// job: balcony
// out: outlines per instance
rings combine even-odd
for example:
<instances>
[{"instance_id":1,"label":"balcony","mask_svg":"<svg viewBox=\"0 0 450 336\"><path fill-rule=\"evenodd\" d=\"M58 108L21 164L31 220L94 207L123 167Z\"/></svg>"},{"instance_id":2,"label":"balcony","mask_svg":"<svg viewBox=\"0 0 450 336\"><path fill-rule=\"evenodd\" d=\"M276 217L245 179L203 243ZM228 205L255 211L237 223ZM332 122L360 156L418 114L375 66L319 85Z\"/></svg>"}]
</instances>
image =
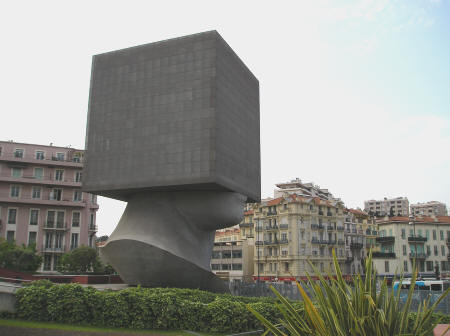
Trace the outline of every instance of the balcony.
<instances>
[{"instance_id":1,"label":"balcony","mask_svg":"<svg viewBox=\"0 0 450 336\"><path fill-rule=\"evenodd\" d=\"M408 238L408 242L411 243L423 243L427 242L427 238L426 237L414 236L409 236Z\"/></svg>"},{"instance_id":2,"label":"balcony","mask_svg":"<svg viewBox=\"0 0 450 336\"><path fill-rule=\"evenodd\" d=\"M277 210L270 210L267 212L267 216L273 216L277 215Z\"/></svg>"},{"instance_id":3,"label":"balcony","mask_svg":"<svg viewBox=\"0 0 450 336\"><path fill-rule=\"evenodd\" d=\"M269 240L265 240L267 241L264 241L264 245L277 245L280 243L276 240L272 240L274 241Z\"/></svg>"},{"instance_id":4,"label":"balcony","mask_svg":"<svg viewBox=\"0 0 450 336\"><path fill-rule=\"evenodd\" d=\"M283 239L278 242L281 244L288 244L289 243L288 239Z\"/></svg>"},{"instance_id":5,"label":"balcony","mask_svg":"<svg viewBox=\"0 0 450 336\"><path fill-rule=\"evenodd\" d=\"M427 258L427 254L422 252L410 252L409 255L410 258L413 259L425 259Z\"/></svg>"},{"instance_id":6,"label":"balcony","mask_svg":"<svg viewBox=\"0 0 450 336\"><path fill-rule=\"evenodd\" d=\"M14 164L25 165L29 164L38 165L52 166L71 167L75 167L82 168L84 163L79 162L80 159L76 160L76 157L72 160L59 160L58 158L54 157L41 159L37 159L33 157L21 157L15 153L5 153L0 156L0 161L6 162L10 164Z\"/></svg>"},{"instance_id":7,"label":"balcony","mask_svg":"<svg viewBox=\"0 0 450 336\"><path fill-rule=\"evenodd\" d=\"M37 178L32 175L23 175L20 177L14 177L9 174L3 173L0 176L0 181L4 182L8 182L20 184L28 184L46 186L62 186L68 187L81 188L82 183L74 180L65 179L63 180L55 180L51 178L51 175L44 176L41 178Z\"/></svg>"},{"instance_id":8,"label":"balcony","mask_svg":"<svg viewBox=\"0 0 450 336\"><path fill-rule=\"evenodd\" d=\"M377 243L385 244L386 243L394 243L395 241L395 237L393 236L386 236L382 237L377 237L376 240Z\"/></svg>"},{"instance_id":9,"label":"balcony","mask_svg":"<svg viewBox=\"0 0 450 336\"><path fill-rule=\"evenodd\" d=\"M326 239L320 239L319 243L322 245L330 244L328 243L330 242Z\"/></svg>"},{"instance_id":10,"label":"balcony","mask_svg":"<svg viewBox=\"0 0 450 336\"><path fill-rule=\"evenodd\" d=\"M97 225L89 225L88 230L93 232L97 232L98 230L98 229Z\"/></svg>"},{"instance_id":11,"label":"balcony","mask_svg":"<svg viewBox=\"0 0 450 336\"><path fill-rule=\"evenodd\" d=\"M263 245L263 241L257 240L255 243L255 245Z\"/></svg>"},{"instance_id":12,"label":"balcony","mask_svg":"<svg viewBox=\"0 0 450 336\"><path fill-rule=\"evenodd\" d=\"M339 239L338 241L338 245L345 245L345 241L343 239Z\"/></svg>"},{"instance_id":13,"label":"balcony","mask_svg":"<svg viewBox=\"0 0 450 336\"><path fill-rule=\"evenodd\" d=\"M278 230L278 226L276 225L266 225L265 228L265 230L269 230L267 231L274 230Z\"/></svg>"},{"instance_id":14,"label":"balcony","mask_svg":"<svg viewBox=\"0 0 450 336\"><path fill-rule=\"evenodd\" d=\"M337 226L336 230L337 228L337 231L344 231L344 227L342 226Z\"/></svg>"},{"instance_id":15,"label":"balcony","mask_svg":"<svg viewBox=\"0 0 450 336\"><path fill-rule=\"evenodd\" d=\"M0 203L28 204L42 205L57 206L64 206L84 208L89 205L84 201L71 201L66 199L58 200L52 199L48 196L40 198L34 198L23 196L15 198L4 195L0 195ZM98 208L97 204L93 205Z\"/></svg>"},{"instance_id":16,"label":"balcony","mask_svg":"<svg viewBox=\"0 0 450 336\"><path fill-rule=\"evenodd\" d=\"M327 212L327 216L332 216L332 213L331 212Z\"/></svg>"},{"instance_id":17,"label":"balcony","mask_svg":"<svg viewBox=\"0 0 450 336\"><path fill-rule=\"evenodd\" d=\"M352 229L351 232L352 234L356 234L357 232L357 230L356 229Z\"/></svg>"},{"instance_id":18,"label":"balcony","mask_svg":"<svg viewBox=\"0 0 450 336\"><path fill-rule=\"evenodd\" d=\"M240 223L239 226L242 227L253 227L253 223L251 222L243 222L245 223Z\"/></svg>"},{"instance_id":19,"label":"balcony","mask_svg":"<svg viewBox=\"0 0 450 336\"><path fill-rule=\"evenodd\" d=\"M65 253L65 247L66 246L62 245L58 247L46 246L44 243L42 250L42 252L49 253Z\"/></svg>"},{"instance_id":20,"label":"balcony","mask_svg":"<svg viewBox=\"0 0 450 336\"><path fill-rule=\"evenodd\" d=\"M350 244L350 248L353 249L361 249L363 246L363 244L359 242L351 242Z\"/></svg>"},{"instance_id":21,"label":"balcony","mask_svg":"<svg viewBox=\"0 0 450 336\"><path fill-rule=\"evenodd\" d=\"M59 230L64 231L68 229L67 226L67 222L61 223L56 223L56 224L52 222L46 222L44 226L44 230Z\"/></svg>"},{"instance_id":22,"label":"balcony","mask_svg":"<svg viewBox=\"0 0 450 336\"><path fill-rule=\"evenodd\" d=\"M327 228L328 231L330 231L334 230L334 227L332 225L328 225Z\"/></svg>"},{"instance_id":23,"label":"balcony","mask_svg":"<svg viewBox=\"0 0 450 336\"><path fill-rule=\"evenodd\" d=\"M280 229L288 229L289 227L289 225L287 224L281 224L279 225Z\"/></svg>"},{"instance_id":24,"label":"balcony","mask_svg":"<svg viewBox=\"0 0 450 336\"><path fill-rule=\"evenodd\" d=\"M319 225L317 224L311 224L311 229L316 229L316 231L319 227Z\"/></svg>"},{"instance_id":25,"label":"balcony","mask_svg":"<svg viewBox=\"0 0 450 336\"><path fill-rule=\"evenodd\" d=\"M321 210L319 210L318 213L319 215L323 215L325 213Z\"/></svg>"},{"instance_id":26,"label":"balcony","mask_svg":"<svg viewBox=\"0 0 450 336\"><path fill-rule=\"evenodd\" d=\"M311 239L311 243L314 244L319 244L319 239L315 237L314 237L312 238Z\"/></svg>"},{"instance_id":27,"label":"balcony","mask_svg":"<svg viewBox=\"0 0 450 336\"><path fill-rule=\"evenodd\" d=\"M336 245L337 241L332 239L329 239L328 242L329 245Z\"/></svg>"},{"instance_id":28,"label":"balcony","mask_svg":"<svg viewBox=\"0 0 450 336\"><path fill-rule=\"evenodd\" d=\"M262 232L263 231L263 227L261 226L256 226L255 229L256 232Z\"/></svg>"},{"instance_id":29,"label":"balcony","mask_svg":"<svg viewBox=\"0 0 450 336\"><path fill-rule=\"evenodd\" d=\"M324 228L324 225L319 223L318 225L318 229L321 230L325 229Z\"/></svg>"},{"instance_id":30,"label":"balcony","mask_svg":"<svg viewBox=\"0 0 450 336\"><path fill-rule=\"evenodd\" d=\"M354 258L353 256L347 255L346 258L345 262L348 263L349 263L353 262Z\"/></svg>"},{"instance_id":31,"label":"balcony","mask_svg":"<svg viewBox=\"0 0 450 336\"><path fill-rule=\"evenodd\" d=\"M395 252L383 252L377 251L372 253L372 257L375 258L389 259L394 258L395 260L396 256Z\"/></svg>"}]
</instances>

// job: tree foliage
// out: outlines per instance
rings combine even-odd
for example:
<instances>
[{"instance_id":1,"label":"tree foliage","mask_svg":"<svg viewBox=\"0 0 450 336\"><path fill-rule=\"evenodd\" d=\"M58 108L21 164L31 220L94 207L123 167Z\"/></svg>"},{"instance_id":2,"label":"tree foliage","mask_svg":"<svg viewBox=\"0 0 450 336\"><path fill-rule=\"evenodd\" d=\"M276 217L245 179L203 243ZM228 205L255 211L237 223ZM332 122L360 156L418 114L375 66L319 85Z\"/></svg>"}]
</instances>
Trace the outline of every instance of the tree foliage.
<instances>
[{"instance_id":1,"label":"tree foliage","mask_svg":"<svg viewBox=\"0 0 450 336\"><path fill-rule=\"evenodd\" d=\"M63 255L58 266L58 270L62 272L76 274L82 274L92 272L98 273L103 271L103 266L97 254L96 249L86 246L81 246Z\"/></svg>"},{"instance_id":2,"label":"tree foliage","mask_svg":"<svg viewBox=\"0 0 450 336\"><path fill-rule=\"evenodd\" d=\"M23 246L17 246L15 243L6 241L0 241L0 267L12 270L24 272L35 272L40 266L42 262L42 257L36 253L35 245L31 245L27 247Z\"/></svg>"}]
</instances>

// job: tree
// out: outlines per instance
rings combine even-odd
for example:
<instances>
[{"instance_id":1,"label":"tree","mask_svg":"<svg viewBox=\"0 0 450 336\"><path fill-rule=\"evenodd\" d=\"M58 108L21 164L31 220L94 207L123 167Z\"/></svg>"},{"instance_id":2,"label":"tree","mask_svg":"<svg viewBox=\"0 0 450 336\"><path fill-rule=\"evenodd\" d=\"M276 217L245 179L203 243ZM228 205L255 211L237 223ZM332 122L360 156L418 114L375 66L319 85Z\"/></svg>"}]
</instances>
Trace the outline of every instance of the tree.
<instances>
[{"instance_id":1,"label":"tree","mask_svg":"<svg viewBox=\"0 0 450 336\"><path fill-rule=\"evenodd\" d=\"M104 235L99 237L96 239L96 242L104 242L108 240L109 236L108 235Z\"/></svg>"},{"instance_id":2,"label":"tree","mask_svg":"<svg viewBox=\"0 0 450 336\"><path fill-rule=\"evenodd\" d=\"M103 267L95 249L87 246L81 246L63 255L59 264L58 269L63 272L78 274L92 272L103 272Z\"/></svg>"},{"instance_id":3,"label":"tree","mask_svg":"<svg viewBox=\"0 0 450 336\"><path fill-rule=\"evenodd\" d=\"M12 242L4 241L0 241L0 267L13 270L24 272L35 272L40 266L42 262L42 257L38 255L34 244L27 247L23 246L21 247Z\"/></svg>"}]
</instances>

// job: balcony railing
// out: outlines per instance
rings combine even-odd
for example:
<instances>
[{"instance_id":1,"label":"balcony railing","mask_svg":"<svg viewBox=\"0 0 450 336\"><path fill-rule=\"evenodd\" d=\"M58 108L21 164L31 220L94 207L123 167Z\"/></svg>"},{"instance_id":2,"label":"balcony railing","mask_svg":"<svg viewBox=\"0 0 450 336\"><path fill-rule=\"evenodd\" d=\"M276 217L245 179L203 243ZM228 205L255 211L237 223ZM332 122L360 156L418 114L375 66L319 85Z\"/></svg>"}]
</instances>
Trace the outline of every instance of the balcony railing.
<instances>
[{"instance_id":1,"label":"balcony railing","mask_svg":"<svg viewBox=\"0 0 450 336\"><path fill-rule=\"evenodd\" d=\"M281 244L288 244L289 243L288 239L282 239L278 242Z\"/></svg>"},{"instance_id":2,"label":"balcony railing","mask_svg":"<svg viewBox=\"0 0 450 336\"><path fill-rule=\"evenodd\" d=\"M265 228L265 230L277 230L278 228L278 226L276 225L266 225Z\"/></svg>"},{"instance_id":3,"label":"balcony railing","mask_svg":"<svg viewBox=\"0 0 450 336\"><path fill-rule=\"evenodd\" d=\"M98 231L98 229L97 225L89 225L89 231L96 231L94 232Z\"/></svg>"},{"instance_id":4,"label":"balcony railing","mask_svg":"<svg viewBox=\"0 0 450 336\"><path fill-rule=\"evenodd\" d=\"M311 224L311 229L318 229L319 227L319 225L317 224Z\"/></svg>"},{"instance_id":5,"label":"balcony railing","mask_svg":"<svg viewBox=\"0 0 450 336\"><path fill-rule=\"evenodd\" d=\"M323 215L325 213L323 211L319 210L318 213L319 215Z\"/></svg>"},{"instance_id":6,"label":"balcony railing","mask_svg":"<svg viewBox=\"0 0 450 336\"><path fill-rule=\"evenodd\" d=\"M378 252L373 252L372 255L373 258L396 258L396 256L395 252L384 252L376 251Z\"/></svg>"},{"instance_id":7,"label":"balcony railing","mask_svg":"<svg viewBox=\"0 0 450 336\"><path fill-rule=\"evenodd\" d=\"M324 229L324 225L319 223L318 226L319 230L323 230Z\"/></svg>"},{"instance_id":8,"label":"balcony railing","mask_svg":"<svg viewBox=\"0 0 450 336\"><path fill-rule=\"evenodd\" d=\"M261 226L256 226L255 229L255 231L259 232L263 231L263 227Z\"/></svg>"},{"instance_id":9,"label":"balcony railing","mask_svg":"<svg viewBox=\"0 0 450 336\"><path fill-rule=\"evenodd\" d=\"M287 224L281 224L279 225L280 229L288 229L289 227L289 225Z\"/></svg>"},{"instance_id":10,"label":"balcony railing","mask_svg":"<svg viewBox=\"0 0 450 336\"><path fill-rule=\"evenodd\" d=\"M341 239L338 240L338 245L344 245L345 243L345 241Z\"/></svg>"},{"instance_id":11,"label":"balcony railing","mask_svg":"<svg viewBox=\"0 0 450 336\"><path fill-rule=\"evenodd\" d=\"M263 245L263 241L257 240L255 243L255 245Z\"/></svg>"},{"instance_id":12,"label":"balcony railing","mask_svg":"<svg viewBox=\"0 0 450 336\"><path fill-rule=\"evenodd\" d=\"M327 212L327 216L332 216L332 213L331 212Z\"/></svg>"},{"instance_id":13,"label":"balcony railing","mask_svg":"<svg viewBox=\"0 0 450 336\"><path fill-rule=\"evenodd\" d=\"M413 243L423 243L427 242L428 239L426 237L414 236L409 236L408 238L408 242Z\"/></svg>"},{"instance_id":14,"label":"balcony railing","mask_svg":"<svg viewBox=\"0 0 450 336\"><path fill-rule=\"evenodd\" d=\"M334 230L334 227L332 225L328 225L327 228L327 230L332 231L330 230Z\"/></svg>"},{"instance_id":15,"label":"balcony railing","mask_svg":"<svg viewBox=\"0 0 450 336\"><path fill-rule=\"evenodd\" d=\"M425 259L427 258L427 254L422 252L410 252L409 255L410 258L415 259L413 258L420 259Z\"/></svg>"},{"instance_id":16,"label":"balcony railing","mask_svg":"<svg viewBox=\"0 0 450 336\"><path fill-rule=\"evenodd\" d=\"M253 227L253 223L251 222L242 222L244 223L240 223L239 226L242 227Z\"/></svg>"},{"instance_id":17,"label":"balcony railing","mask_svg":"<svg viewBox=\"0 0 450 336\"><path fill-rule=\"evenodd\" d=\"M311 239L311 243L316 244L320 243L319 242L319 239L315 237L312 237Z\"/></svg>"},{"instance_id":18,"label":"balcony railing","mask_svg":"<svg viewBox=\"0 0 450 336\"><path fill-rule=\"evenodd\" d=\"M270 216L277 215L277 210L270 210L267 212L267 216Z\"/></svg>"},{"instance_id":19,"label":"balcony railing","mask_svg":"<svg viewBox=\"0 0 450 336\"><path fill-rule=\"evenodd\" d=\"M363 246L363 244L359 242L351 242L350 244L350 248L353 249L361 249Z\"/></svg>"},{"instance_id":20,"label":"balcony railing","mask_svg":"<svg viewBox=\"0 0 450 336\"><path fill-rule=\"evenodd\" d=\"M391 243L395 242L395 237L393 236L385 236L383 237L378 237L376 238L376 242L384 244L382 243Z\"/></svg>"},{"instance_id":21,"label":"balcony railing","mask_svg":"<svg viewBox=\"0 0 450 336\"><path fill-rule=\"evenodd\" d=\"M46 252L63 253L65 252L65 245L61 245L57 247L53 246L46 246L44 243L42 250L42 252Z\"/></svg>"},{"instance_id":22,"label":"balcony railing","mask_svg":"<svg viewBox=\"0 0 450 336\"><path fill-rule=\"evenodd\" d=\"M59 230L67 230L67 222L61 223L46 222L44 226L44 229Z\"/></svg>"},{"instance_id":23,"label":"balcony railing","mask_svg":"<svg viewBox=\"0 0 450 336\"><path fill-rule=\"evenodd\" d=\"M342 226L337 226L336 230L337 229L339 231L344 231L344 227Z\"/></svg>"}]
</instances>

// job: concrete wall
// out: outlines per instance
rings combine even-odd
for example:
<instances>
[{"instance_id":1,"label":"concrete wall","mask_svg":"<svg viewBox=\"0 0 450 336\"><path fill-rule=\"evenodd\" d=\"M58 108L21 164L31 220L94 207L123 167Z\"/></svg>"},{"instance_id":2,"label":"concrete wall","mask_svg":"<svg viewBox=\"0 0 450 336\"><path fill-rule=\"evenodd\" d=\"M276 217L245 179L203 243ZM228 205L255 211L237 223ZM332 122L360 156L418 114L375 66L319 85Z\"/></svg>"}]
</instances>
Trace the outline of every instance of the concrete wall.
<instances>
[{"instance_id":1,"label":"concrete wall","mask_svg":"<svg viewBox=\"0 0 450 336\"><path fill-rule=\"evenodd\" d=\"M253 200L260 200L259 98L259 82L215 30L211 31L97 55L93 59L86 143L87 152L83 187L88 191L127 201L137 190L147 189L162 190L226 190L239 192Z\"/></svg>"}]
</instances>

